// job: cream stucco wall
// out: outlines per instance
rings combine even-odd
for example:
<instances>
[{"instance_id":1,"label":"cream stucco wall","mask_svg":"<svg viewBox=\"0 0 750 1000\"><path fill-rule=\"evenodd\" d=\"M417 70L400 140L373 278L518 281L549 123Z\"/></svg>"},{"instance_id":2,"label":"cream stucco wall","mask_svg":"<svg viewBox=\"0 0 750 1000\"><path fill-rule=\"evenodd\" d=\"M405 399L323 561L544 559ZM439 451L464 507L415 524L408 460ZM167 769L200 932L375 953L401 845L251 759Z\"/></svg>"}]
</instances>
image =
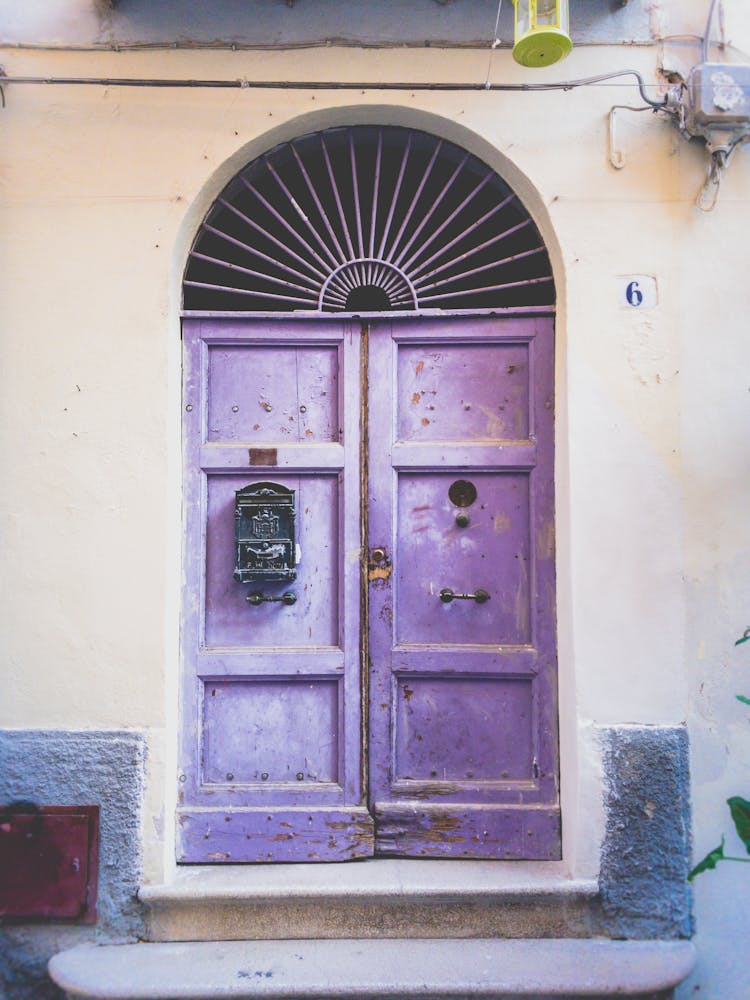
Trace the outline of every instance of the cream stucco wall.
<instances>
[{"instance_id":1,"label":"cream stucco wall","mask_svg":"<svg viewBox=\"0 0 750 1000\"><path fill-rule=\"evenodd\" d=\"M597 874L602 825L597 724L689 724L692 742L697 855L716 845L726 796L748 790L747 714L732 696L749 689L746 656L731 643L750 620L748 485L750 480L747 243L750 220L750 152L737 153L713 214L703 215L692 205L707 166L701 143L688 144L659 115L619 112L617 138L627 162L619 172L608 161L607 113L613 103L640 103L635 86L623 79L616 85L540 94L323 91L181 90L8 86L0 122L4 135L0 166L2 346L2 481L4 598L0 605L6 684L0 704L0 727L131 728L149 732L150 750L144 841L147 880L160 880L172 863L180 585L180 278L196 226L225 181L248 160L280 140L333 123L376 121L423 127L469 148L498 170L526 201L550 247L559 295L557 496L562 776L566 862L575 874ZM292 52L1 52L6 74L327 80L461 81L485 78L490 55L473 51L327 49ZM703 996L738 998L742 972L723 973L736 925L741 895L729 885L747 874L729 869L698 881L698 943L705 942L695 980ZM533 74L533 80L572 78L632 65L654 81L661 49L581 48L560 66ZM652 274L658 283L659 306L646 312L622 308L620 277ZM660 25L675 32L702 31L702 4L660 4ZM500 50L491 63L491 80L508 82L531 79ZM727 12L734 45L750 47L750 25L738 5ZM692 61L685 42L668 59Z\"/></svg>"}]
</instances>

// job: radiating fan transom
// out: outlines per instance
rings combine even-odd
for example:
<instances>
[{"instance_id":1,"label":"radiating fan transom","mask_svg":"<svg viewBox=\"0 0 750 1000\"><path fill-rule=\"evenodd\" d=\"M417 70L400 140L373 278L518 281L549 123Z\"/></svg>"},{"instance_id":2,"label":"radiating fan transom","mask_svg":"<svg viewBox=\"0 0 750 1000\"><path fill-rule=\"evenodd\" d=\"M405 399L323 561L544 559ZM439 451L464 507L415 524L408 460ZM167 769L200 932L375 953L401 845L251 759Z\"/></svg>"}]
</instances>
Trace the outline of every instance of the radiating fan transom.
<instances>
[{"instance_id":1,"label":"radiating fan transom","mask_svg":"<svg viewBox=\"0 0 750 1000\"><path fill-rule=\"evenodd\" d=\"M528 212L504 181L480 160L449 142L421 132L390 126L355 126L310 134L277 147L251 163L229 183L212 207L194 240L184 280L184 307L192 311L238 311L389 312L479 308L520 310L553 304L554 284L544 243Z\"/></svg>"}]
</instances>

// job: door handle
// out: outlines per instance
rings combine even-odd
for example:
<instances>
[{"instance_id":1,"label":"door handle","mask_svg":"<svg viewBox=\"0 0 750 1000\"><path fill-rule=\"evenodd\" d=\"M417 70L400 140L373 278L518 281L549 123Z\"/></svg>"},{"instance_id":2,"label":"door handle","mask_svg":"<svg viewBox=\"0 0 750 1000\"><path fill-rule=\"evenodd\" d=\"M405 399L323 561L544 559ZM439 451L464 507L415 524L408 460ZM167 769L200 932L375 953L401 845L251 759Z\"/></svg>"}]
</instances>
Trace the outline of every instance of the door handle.
<instances>
[{"instance_id":1,"label":"door handle","mask_svg":"<svg viewBox=\"0 0 750 1000\"><path fill-rule=\"evenodd\" d=\"M297 599L296 594L290 591L285 592L282 596L267 596L259 591L252 591L246 598L247 602L254 606L258 606L263 603L279 602L288 605L292 605L296 603Z\"/></svg>"},{"instance_id":2,"label":"door handle","mask_svg":"<svg viewBox=\"0 0 750 1000\"><path fill-rule=\"evenodd\" d=\"M474 600L477 604L482 604L490 599L490 595L486 590L479 588L474 593L466 594L455 593L449 588L442 588L439 593L440 600L444 603L450 603L454 600Z\"/></svg>"}]
</instances>

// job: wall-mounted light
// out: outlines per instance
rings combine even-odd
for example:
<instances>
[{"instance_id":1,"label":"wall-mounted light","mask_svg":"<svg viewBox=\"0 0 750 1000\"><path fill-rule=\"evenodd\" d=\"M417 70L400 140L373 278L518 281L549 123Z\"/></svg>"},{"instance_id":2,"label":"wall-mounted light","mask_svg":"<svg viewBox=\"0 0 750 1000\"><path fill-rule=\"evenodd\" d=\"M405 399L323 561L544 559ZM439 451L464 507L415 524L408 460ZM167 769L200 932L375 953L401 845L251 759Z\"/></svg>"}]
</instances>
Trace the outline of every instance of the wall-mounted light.
<instances>
[{"instance_id":1,"label":"wall-mounted light","mask_svg":"<svg viewBox=\"0 0 750 1000\"><path fill-rule=\"evenodd\" d=\"M515 25L513 55L517 62L528 67L543 67L553 64L568 55L572 48L572 43L569 33L569 21L568 0L514 0L515 8Z\"/></svg>"}]
</instances>

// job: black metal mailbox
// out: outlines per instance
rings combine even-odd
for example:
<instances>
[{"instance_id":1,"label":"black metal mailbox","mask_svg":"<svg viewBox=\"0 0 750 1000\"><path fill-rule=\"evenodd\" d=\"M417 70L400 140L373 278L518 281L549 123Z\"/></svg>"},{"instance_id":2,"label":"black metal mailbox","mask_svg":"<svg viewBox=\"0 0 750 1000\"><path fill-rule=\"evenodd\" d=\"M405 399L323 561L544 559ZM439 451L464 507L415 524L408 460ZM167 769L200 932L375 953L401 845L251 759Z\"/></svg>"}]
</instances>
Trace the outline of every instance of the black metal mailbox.
<instances>
[{"instance_id":1,"label":"black metal mailbox","mask_svg":"<svg viewBox=\"0 0 750 1000\"><path fill-rule=\"evenodd\" d=\"M236 492L235 515L236 556L234 578L241 583L251 582L260 583L278 581L290 581L296 579L295 558L295 491L271 482L263 482L250 485Z\"/></svg>"}]
</instances>

